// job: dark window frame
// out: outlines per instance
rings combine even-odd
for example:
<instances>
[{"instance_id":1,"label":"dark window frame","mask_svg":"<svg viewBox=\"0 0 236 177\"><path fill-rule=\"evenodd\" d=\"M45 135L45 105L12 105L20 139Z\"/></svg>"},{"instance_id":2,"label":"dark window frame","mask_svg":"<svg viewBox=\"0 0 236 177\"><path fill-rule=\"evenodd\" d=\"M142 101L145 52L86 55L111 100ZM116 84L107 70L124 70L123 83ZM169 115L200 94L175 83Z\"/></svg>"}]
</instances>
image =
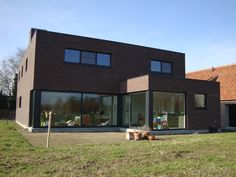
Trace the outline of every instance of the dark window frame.
<instances>
[{"instance_id":1,"label":"dark window frame","mask_svg":"<svg viewBox=\"0 0 236 177\"><path fill-rule=\"evenodd\" d=\"M111 68L112 66L112 54L110 53L100 52L89 50L84 50L69 48L65 48L64 51L64 62L68 64L76 64L88 66L92 66L106 68ZM80 51L80 60L79 62L75 62L65 61L65 50L68 50L66 49L71 50ZM82 52L88 52L95 53L95 64L83 63L82 62ZM110 61L109 66L103 65L98 65L97 62L97 55L100 54L105 54L110 56Z\"/></svg>"},{"instance_id":2,"label":"dark window frame","mask_svg":"<svg viewBox=\"0 0 236 177\"><path fill-rule=\"evenodd\" d=\"M207 109L207 94L203 93L195 93L194 96L194 107L197 109ZM196 106L195 101L195 95L204 95L204 107L198 106Z\"/></svg>"},{"instance_id":3,"label":"dark window frame","mask_svg":"<svg viewBox=\"0 0 236 177\"><path fill-rule=\"evenodd\" d=\"M163 74L172 75L173 73L173 62L160 60L151 59L150 62L150 70L152 73L156 73ZM151 67L152 67L151 63L153 62L151 61L156 62L160 62L160 72L158 71L152 71ZM167 63L170 64L171 68L170 74L169 72L163 72L163 68L162 67L163 63Z\"/></svg>"}]
</instances>

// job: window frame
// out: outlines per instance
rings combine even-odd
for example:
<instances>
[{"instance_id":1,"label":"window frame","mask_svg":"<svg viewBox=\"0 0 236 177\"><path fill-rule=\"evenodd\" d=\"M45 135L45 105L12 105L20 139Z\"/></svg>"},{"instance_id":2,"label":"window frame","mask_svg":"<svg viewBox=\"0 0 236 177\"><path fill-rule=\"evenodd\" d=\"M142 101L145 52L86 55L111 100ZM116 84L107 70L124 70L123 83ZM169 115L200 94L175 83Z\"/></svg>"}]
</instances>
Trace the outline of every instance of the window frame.
<instances>
[{"instance_id":1,"label":"window frame","mask_svg":"<svg viewBox=\"0 0 236 177\"><path fill-rule=\"evenodd\" d=\"M76 64L90 66L98 67L107 68L111 68L112 64L112 55L111 53L99 52L94 51L90 50L84 50L69 48L65 48L64 51L64 63L71 64ZM80 61L78 62L65 61L65 50L72 50L79 51L80 53ZM82 60L82 52L88 52L95 53L95 64L83 63ZM98 65L97 58L98 58L98 54L103 54L108 55L110 56L109 60L110 60L109 66L103 65Z\"/></svg>"},{"instance_id":2,"label":"window frame","mask_svg":"<svg viewBox=\"0 0 236 177\"><path fill-rule=\"evenodd\" d=\"M152 59L150 61L150 71L153 73L165 74L169 75L173 75L173 62L160 60ZM160 62L160 72L158 71L153 71L152 68L152 61L155 62ZM170 73L168 72L163 72L163 63L167 63L170 64L171 68Z\"/></svg>"},{"instance_id":3,"label":"window frame","mask_svg":"<svg viewBox=\"0 0 236 177\"><path fill-rule=\"evenodd\" d=\"M203 93L195 93L194 96L194 107L197 109L207 109L207 94ZM204 95L204 107L198 106L195 104L195 98L196 100L195 96L197 95Z\"/></svg>"},{"instance_id":4,"label":"window frame","mask_svg":"<svg viewBox=\"0 0 236 177\"><path fill-rule=\"evenodd\" d=\"M64 62L66 63L79 64L81 63L81 50L74 49L70 48L65 48L64 51ZM66 61L65 59L65 55L66 57L65 52L66 50L70 50L79 52L79 61L78 62L72 61Z\"/></svg>"}]
</instances>

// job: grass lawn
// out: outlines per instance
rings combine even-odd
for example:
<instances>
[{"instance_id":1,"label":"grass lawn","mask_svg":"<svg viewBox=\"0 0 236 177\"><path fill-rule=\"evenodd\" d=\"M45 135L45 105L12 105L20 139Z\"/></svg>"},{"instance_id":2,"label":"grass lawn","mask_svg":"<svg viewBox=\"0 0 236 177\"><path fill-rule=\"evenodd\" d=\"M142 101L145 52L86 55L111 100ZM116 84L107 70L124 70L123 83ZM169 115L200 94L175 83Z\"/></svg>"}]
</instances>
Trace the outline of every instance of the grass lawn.
<instances>
[{"instance_id":1,"label":"grass lawn","mask_svg":"<svg viewBox=\"0 0 236 177\"><path fill-rule=\"evenodd\" d=\"M14 122L8 121L0 121L0 176L70 176L132 176L194 176L236 176L236 133L201 134L170 136L162 136L162 140L152 141L124 141L120 143L106 144L82 144L47 148L43 147L30 145L26 139L19 133L21 130Z\"/></svg>"}]
</instances>

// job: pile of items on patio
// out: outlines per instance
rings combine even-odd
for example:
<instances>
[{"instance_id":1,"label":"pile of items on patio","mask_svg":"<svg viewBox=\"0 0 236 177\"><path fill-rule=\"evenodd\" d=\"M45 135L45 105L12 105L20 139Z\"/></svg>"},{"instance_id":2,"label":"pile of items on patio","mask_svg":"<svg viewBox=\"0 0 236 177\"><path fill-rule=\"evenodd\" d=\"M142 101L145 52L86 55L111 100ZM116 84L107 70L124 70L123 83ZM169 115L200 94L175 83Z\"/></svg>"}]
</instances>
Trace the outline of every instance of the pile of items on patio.
<instances>
[{"instance_id":1,"label":"pile of items on patio","mask_svg":"<svg viewBox=\"0 0 236 177\"><path fill-rule=\"evenodd\" d=\"M155 137L155 135L153 135L149 132L151 132L149 128L145 127L140 127L142 128L138 127L140 128L131 128L126 130L126 139L129 140L153 140L157 139Z\"/></svg>"}]
</instances>

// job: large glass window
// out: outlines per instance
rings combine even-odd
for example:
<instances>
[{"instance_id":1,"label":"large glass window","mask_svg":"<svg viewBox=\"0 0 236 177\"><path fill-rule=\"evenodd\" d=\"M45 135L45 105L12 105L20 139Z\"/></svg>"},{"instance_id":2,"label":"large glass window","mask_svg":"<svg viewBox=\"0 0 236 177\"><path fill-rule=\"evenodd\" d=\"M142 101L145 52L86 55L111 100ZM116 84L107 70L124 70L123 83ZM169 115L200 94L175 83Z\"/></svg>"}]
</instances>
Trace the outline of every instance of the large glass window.
<instances>
[{"instance_id":1,"label":"large glass window","mask_svg":"<svg viewBox=\"0 0 236 177\"><path fill-rule=\"evenodd\" d=\"M78 50L65 49L65 52L64 61L69 62L76 63L80 63L80 51Z\"/></svg>"},{"instance_id":2,"label":"large glass window","mask_svg":"<svg viewBox=\"0 0 236 177\"><path fill-rule=\"evenodd\" d=\"M98 53L97 56L97 65L104 66L110 66L110 55L108 54L104 54Z\"/></svg>"},{"instance_id":3,"label":"large glass window","mask_svg":"<svg viewBox=\"0 0 236 177\"><path fill-rule=\"evenodd\" d=\"M179 93L159 92L153 92L153 129L180 129L185 128L185 94L183 93Z\"/></svg>"},{"instance_id":4,"label":"large glass window","mask_svg":"<svg viewBox=\"0 0 236 177\"><path fill-rule=\"evenodd\" d=\"M81 62L85 64L96 64L96 53L92 52L90 52L82 51L81 56Z\"/></svg>"},{"instance_id":5,"label":"large glass window","mask_svg":"<svg viewBox=\"0 0 236 177\"><path fill-rule=\"evenodd\" d=\"M117 96L110 95L90 94L86 94L66 92L52 92L43 91L41 94L41 115L40 124L42 127L48 125L48 119L45 114L50 111L54 112L52 120L52 126L59 127L68 127L91 126L104 126L117 125Z\"/></svg>"},{"instance_id":6,"label":"large glass window","mask_svg":"<svg viewBox=\"0 0 236 177\"><path fill-rule=\"evenodd\" d=\"M137 127L144 126L145 124L145 93L143 92L139 93L134 93L127 95L126 94L123 98L123 125L133 127Z\"/></svg>"},{"instance_id":7,"label":"large glass window","mask_svg":"<svg viewBox=\"0 0 236 177\"><path fill-rule=\"evenodd\" d=\"M124 95L123 98L123 125L125 126L129 126L130 124L130 116L131 112L130 114L131 106L130 95Z\"/></svg>"},{"instance_id":8,"label":"large glass window","mask_svg":"<svg viewBox=\"0 0 236 177\"><path fill-rule=\"evenodd\" d=\"M195 107L202 108L206 108L206 95L204 94L195 94L194 97L195 103Z\"/></svg>"},{"instance_id":9,"label":"large glass window","mask_svg":"<svg viewBox=\"0 0 236 177\"><path fill-rule=\"evenodd\" d=\"M85 126L102 126L117 125L117 96L106 95L94 94L83 94L83 109L82 124Z\"/></svg>"},{"instance_id":10,"label":"large glass window","mask_svg":"<svg viewBox=\"0 0 236 177\"><path fill-rule=\"evenodd\" d=\"M63 127L80 126L81 124L81 94L79 93L56 92L50 92L42 91L41 94L41 126L47 126L48 124L48 119L46 116L46 112L52 111L54 112L52 120L52 126L59 127Z\"/></svg>"},{"instance_id":11,"label":"large glass window","mask_svg":"<svg viewBox=\"0 0 236 177\"><path fill-rule=\"evenodd\" d=\"M130 126L144 126L145 122L145 93L137 93L135 94L131 94L131 106L132 104L131 115Z\"/></svg>"},{"instance_id":12,"label":"large glass window","mask_svg":"<svg viewBox=\"0 0 236 177\"><path fill-rule=\"evenodd\" d=\"M151 60L151 71L154 72L164 73L171 74L172 72L172 63L168 62L161 61L155 60Z\"/></svg>"}]
</instances>

